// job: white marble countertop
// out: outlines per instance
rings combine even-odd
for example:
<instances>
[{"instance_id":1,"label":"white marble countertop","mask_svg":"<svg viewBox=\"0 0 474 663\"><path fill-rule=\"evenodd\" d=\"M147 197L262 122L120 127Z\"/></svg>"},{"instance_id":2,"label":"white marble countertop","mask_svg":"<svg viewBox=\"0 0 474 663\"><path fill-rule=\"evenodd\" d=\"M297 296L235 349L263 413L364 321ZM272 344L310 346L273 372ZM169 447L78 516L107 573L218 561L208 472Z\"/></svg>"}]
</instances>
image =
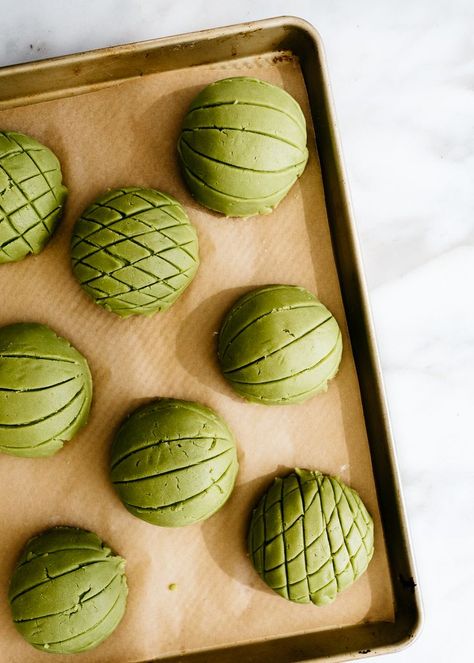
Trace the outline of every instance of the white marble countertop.
<instances>
[{"instance_id":1,"label":"white marble countertop","mask_svg":"<svg viewBox=\"0 0 474 663\"><path fill-rule=\"evenodd\" d=\"M241 0L235 4L216 0L20 0L0 0L0 66L100 47L284 14L300 15L315 25L324 39L377 332L426 614L424 632L412 647L385 660L463 663L472 659L469 625L474 587L473 568L474 444L471 413L474 405L474 75L474 3L470 0L360 0L356 3L342 0Z\"/></svg>"}]
</instances>

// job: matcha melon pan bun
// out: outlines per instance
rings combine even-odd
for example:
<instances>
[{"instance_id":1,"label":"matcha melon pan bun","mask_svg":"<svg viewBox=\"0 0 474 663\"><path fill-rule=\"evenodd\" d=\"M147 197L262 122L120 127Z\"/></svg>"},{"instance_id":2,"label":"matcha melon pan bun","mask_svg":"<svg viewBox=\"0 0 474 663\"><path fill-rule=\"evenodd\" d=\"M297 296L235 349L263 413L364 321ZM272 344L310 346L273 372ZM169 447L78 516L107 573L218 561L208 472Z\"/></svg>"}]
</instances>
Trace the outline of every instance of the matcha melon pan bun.
<instances>
[{"instance_id":1,"label":"matcha melon pan bun","mask_svg":"<svg viewBox=\"0 0 474 663\"><path fill-rule=\"evenodd\" d=\"M67 189L62 183L62 175L59 161L52 151L31 137L14 131L0 131L0 264L18 261L30 254L38 254L44 248L51 237L62 214L67 195Z\"/></svg>"},{"instance_id":2,"label":"matcha melon pan bun","mask_svg":"<svg viewBox=\"0 0 474 663\"><path fill-rule=\"evenodd\" d=\"M269 587L286 599L299 603L311 603L320 606L333 602L338 594L358 579L366 570L374 553L374 529L372 519L357 492L338 479L312 470L296 469L283 478L277 477L261 498L252 513L248 537L248 549L251 560L257 572Z\"/></svg>"},{"instance_id":3,"label":"matcha melon pan bun","mask_svg":"<svg viewBox=\"0 0 474 663\"><path fill-rule=\"evenodd\" d=\"M216 412L198 403L164 398L155 401L133 412L125 421L118 432L112 446L111 461L111 480L126 508L134 515L152 524L167 527L177 527L194 523L208 518L224 505L232 492L238 471L237 451L234 437L225 422Z\"/></svg>"},{"instance_id":4,"label":"matcha melon pan bun","mask_svg":"<svg viewBox=\"0 0 474 663\"><path fill-rule=\"evenodd\" d=\"M193 101L184 119L178 145L178 155L184 179L191 193L200 204L227 216L244 217L270 213L286 195L305 168L308 158L306 124L304 115L298 103L283 89L264 81L248 77L236 77L216 81L202 90Z\"/></svg>"},{"instance_id":5,"label":"matcha melon pan bun","mask_svg":"<svg viewBox=\"0 0 474 663\"><path fill-rule=\"evenodd\" d=\"M218 359L224 376L235 391L246 399L269 405L298 403L327 390L328 382L337 374L342 354L342 338L338 323L328 309L311 293L302 287L290 285L268 285L249 292L237 300L226 316L220 329L218 341Z\"/></svg>"},{"instance_id":6,"label":"matcha melon pan bun","mask_svg":"<svg viewBox=\"0 0 474 663\"><path fill-rule=\"evenodd\" d=\"M28 542L19 559L11 579L8 597L15 626L21 635L34 647L45 652L66 654L83 652L95 647L112 634L125 613L128 589L125 573L125 561L119 556L114 554L94 533L73 527L55 527L33 538Z\"/></svg>"},{"instance_id":7,"label":"matcha melon pan bun","mask_svg":"<svg viewBox=\"0 0 474 663\"><path fill-rule=\"evenodd\" d=\"M92 397L92 380L87 361L67 340L59 336L47 326L36 323L18 323L0 328L0 452L20 456L36 457L49 456L55 453L87 423Z\"/></svg>"},{"instance_id":8,"label":"matcha melon pan bun","mask_svg":"<svg viewBox=\"0 0 474 663\"><path fill-rule=\"evenodd\" d=\"M83 212L74 227L71 248L72 270L84 290L98 305L122 317L133 315L149 315L168 309L180 296L190 284L196 273L199 265L198 240L196 231L180 203L169 195L155 190L136 187L127 187L105 192Z\"/></svg>"}]
</instances>

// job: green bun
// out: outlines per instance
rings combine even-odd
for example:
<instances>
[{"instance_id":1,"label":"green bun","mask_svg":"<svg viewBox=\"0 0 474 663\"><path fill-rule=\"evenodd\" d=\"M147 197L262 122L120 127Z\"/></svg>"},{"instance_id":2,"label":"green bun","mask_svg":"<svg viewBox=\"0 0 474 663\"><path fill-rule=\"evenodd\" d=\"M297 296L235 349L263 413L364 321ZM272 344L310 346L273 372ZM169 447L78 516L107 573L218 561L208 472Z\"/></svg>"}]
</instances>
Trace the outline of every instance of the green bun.
<instances>
[{"instance_id":1,"label":"green bun","mask_svg":"<svg viewBox=\"0 0 474 663\"><path fill-rule=\"evenodd\" d=\"M49 240L62 214L67 195L67 189L62 183L62 175L59 161L52 151L31 137L20 133L9 131L0 132L0 264L18 261L30 254L39 254Z\"/></svg>"},{"instance_id":2,"label":"green bun","mask_svg":"<svg viewBox=\"0 0 474 663\"><path fill-rule=\"evenodd\" d=\"M194 278L199 265L197 233L182 206L171 196L155 190L136 187L128 187L106 192L86 209L76 223L73 232L71 250L73 272L82 287L98 305L123 317L142 314L147 315L166 310L175 302Z\"/></svg>"},{"instance_id":3,"label":"green bun","mask_svg":"<svg viewBox=\"0 0 474 663\"><path fill-rule=\"evenodd\" d=\"M337 374L342 352L342 342L340 330L335 319L326 307L312 294L302 287L283 285L269 285L249 292L237 301L227 315L220 330L218 342L218 359L224 376L238 394L246 399L267 404L288 404L301 402L320 392L326 391L328 381Z\"/></svg>"},{"instance_id":4,"label":"green bun","mask_svg":"<svg viewBox=\"0 0 474 663\"><path fill-rule=\"evenodd\" d=\"M297 603L311 603L321 606L332 602L340 592L357 580L366 570L374 552L374 534L373 521L357 492L338 479L312 470L296 469L283 478L277 477L260 500L252 513L248 537L248 551L255 569L268 586L283 597Z\"/></svg>"},{"instance_id":5,"label":"green bun","mask_svg":"<svg viewBox=\"0 0 474 663\"><path fill-rule=\"evenodd\" d=\"M285 196L304 170L308 159L306 124L304 115L297 101L280 87L249 77L235 77L217 81L204 88L193 101L184 120L178 144L179 161L185 181L191 193L199 203L226 216L243 217L270 213Z\"/></svg>"},{"instance_id":6,"label":"green bun","mask_svg":"<svg viewBox=\"0 0 474 663\"><path fill-rule=\"evenodd\" d=\"M155 525L166 527L179 527L207 519L223 506L232 492L238 471L237 451L234 437L224 421L216 412L198 403L172 399L159 399L133 412L123 423L112 445L111 464L111 479L124 505L133 515Z\"/></svg>"},{"instance_id":7,"label":"green bun","mask_svg":"<svg viewBox=\"0 0 474 663\"><path fill-rule=\"evenodd\" d=\"M24 548L11 579L8 596L14 623L20 634L35 648L52 653L78 653L94 648L111 635L122 619L126 607L127 587L124 559L112 553L94 533L71 527L55 527L31 539Z\"/></svg>"},{"instance_id":8,"label":"green bun","mask_svg":"<svg viewBox=\"0 0 474 663\"><path fill-rule=\"evenodd\" d=\"M35 323L18 323L0 328L0 452L18 456L34 457L49 456L55 453L87 423L92 397L92 379L86 359L65 339L59 336L47 326Z\"/></svg>"}]
</instances>

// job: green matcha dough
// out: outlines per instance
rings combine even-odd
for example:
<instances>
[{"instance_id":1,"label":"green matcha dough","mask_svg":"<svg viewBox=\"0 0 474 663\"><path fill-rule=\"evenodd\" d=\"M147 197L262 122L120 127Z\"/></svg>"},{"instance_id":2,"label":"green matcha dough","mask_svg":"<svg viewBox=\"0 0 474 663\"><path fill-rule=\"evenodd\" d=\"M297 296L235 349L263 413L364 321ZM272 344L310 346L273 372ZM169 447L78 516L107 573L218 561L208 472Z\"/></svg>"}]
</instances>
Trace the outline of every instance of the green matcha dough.
<instances>
[{"instance_id":1,"label":"green matcha dough","mask_svg":"<svg viewBox=\"0 0 474 663\"><path fill-rule=\"evenodd\" d=\"M73 272L86 293L104 308L123 317L141 314L148 315L168 309L178 298L194 278L199 265L197 233L181 205L169 195L154 190L135 187L127 187L106 192L84 211L74 227L71 250Z\"/></svg>"},{"instance_id":2,"label":"green matcha dough","mask_svg":"<svg viewBox=\"0 0 474 663\"><path fill-rule=\"evenodd\" d=\"M179 161L185 181L191 193L199 203L226 216L243 217L270 213L282 200L304 170L308 159L306 124L301 108L294 98L281 88L258 79L247 77L237 77L220 80L209 85L198 94L192 103L184 120L178 144Z\"/></svg>"},{"instance_id":3,"label":"green matcha dough","mask_svg":"<svg viewBox=\"0 0 474 663\"><path fill-rule=\"evenodd\" d=\"M65 339L58 336L47 326L35 323L18 323L0 328L0 452L19 456L34 457L49 456L55 453L87 423L92 397L92 379L86 359Z\"/></svg>"},{"instance_id":4,"label":"green matcha dough","mask_svg":"<svg viewBox=\"0 0 474 663\"><path fill-rule=\"evenodd\" d=\"M246 399L266 404L288 404L301 402L316 394L326 390L328 381L336 375L342 354L342 343L341 334L336 320L324 305L312 294L302 287L283 285L271 285L249 292L238 300L227 315L220 330L218 342L218 358L223 375L238 394Z\"/></svg>"},{"instance_id":5,"label":"green matcha dough","mask_svg":"<svg viewBox=\"0 0 474 663\"><path fill-rule=\"evenodd\" d=\"M113 484L126 508L134 515L152 524L167 527L179 527L207 519L223 506L232 492L238 471L237 451L233 435L223 420L217 413L201 404L173 399L159 399L134 412L122 425L113 443L111 458L111 477Z\"/></svg>"},{"instance_id":6,"label":"green matcha dough","mask_svg":"<svg viewBox=\"0 0 474 663\"><path fill-rule=\"evenodd\" d=\"M0 131L0 263L19 261L29 254L38 254L47 244L62 214L67 195L67 189L62 184L62 175L59 161L52 151L31 137L12 131Z\"/></svg>"},{"instance_id":7,"label":"green matcha dough","mask_svg":"<svg viewBox=\"0 0 474 663\"><path fill-rule=\"evenodd\" d=\"M55 527L31 539L23 551L12 576L8 596L14 623L21 635L35 648L52 653L78 653L94 648L111 635L122 619L126 608L127 586L124 560L113 553L94 533L71 527Z\"/></svg>"},{"instance_id":8,"label":"green matcha dough","mask_svg":"<svg viewBox=\"0 0 474 663\"><path fill-rule=\"evenodd\" d=\"M260 500L252 513L248 537L248 550L255 569L269 587L285 598L298 603L311 603L321 606L332 602L340 592L357 580L366 570L374 551L374 538L373 521L357 492L338 479L310 470L296 469L283 478L277 477Z\"/></svg>"}]
</instances>

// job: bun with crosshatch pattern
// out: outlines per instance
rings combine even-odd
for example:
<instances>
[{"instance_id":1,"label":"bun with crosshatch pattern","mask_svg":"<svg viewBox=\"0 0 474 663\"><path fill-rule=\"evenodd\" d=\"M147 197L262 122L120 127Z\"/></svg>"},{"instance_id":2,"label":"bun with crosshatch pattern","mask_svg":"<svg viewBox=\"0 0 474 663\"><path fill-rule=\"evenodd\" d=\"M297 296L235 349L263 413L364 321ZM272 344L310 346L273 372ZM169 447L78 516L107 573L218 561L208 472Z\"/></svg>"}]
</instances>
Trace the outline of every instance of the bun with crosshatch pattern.
<instances>
[{"instance_id":1,"label":"bun with crosshatch pattern","mask_svg":"<svg viewBox=\"0 0 474 663\"><path fill-rule=\"evenodd\" d=\"M0 264L18 261L30 254L39 254L51 237L62 214L67 195L67 189L62 183L62 175L59 161L52 151L30 136L11 131L0 132Z\"/></svg>"},{"instance_id":2,"label":"bun with crosshatch pattern","mask_svg":"<svg viewBox=\"0 0 474 663\"><path fill-rule=\"evenodd\" d=\"M142 314L147 315L168 309L179 297L192 281L199 267L198 242L197 233L182 206L171 196L155 190L136 187L127 187L109 191L102 195L86 209L76 223L73 232L71 250L73 272L84 290L97 304L123 317Z\"/></svg>"},{"instance_id":3,"label":"bun with crosshatch pattern","mask_svg":"<svg viewBox=\"0 0 474 663\"><path fill-rule=\"evenodd\" d=\"M366 570L374 552L374 528L372 519L357 492L343 483L340 479L310 470L296 469L283 478L277 477L261 498L252 513L248 537L248 550L255 569L269 587L288 600L299 603L312 603L319 606L332 602L340 592L357 580Z\"/></svg>"}]
</instances>

